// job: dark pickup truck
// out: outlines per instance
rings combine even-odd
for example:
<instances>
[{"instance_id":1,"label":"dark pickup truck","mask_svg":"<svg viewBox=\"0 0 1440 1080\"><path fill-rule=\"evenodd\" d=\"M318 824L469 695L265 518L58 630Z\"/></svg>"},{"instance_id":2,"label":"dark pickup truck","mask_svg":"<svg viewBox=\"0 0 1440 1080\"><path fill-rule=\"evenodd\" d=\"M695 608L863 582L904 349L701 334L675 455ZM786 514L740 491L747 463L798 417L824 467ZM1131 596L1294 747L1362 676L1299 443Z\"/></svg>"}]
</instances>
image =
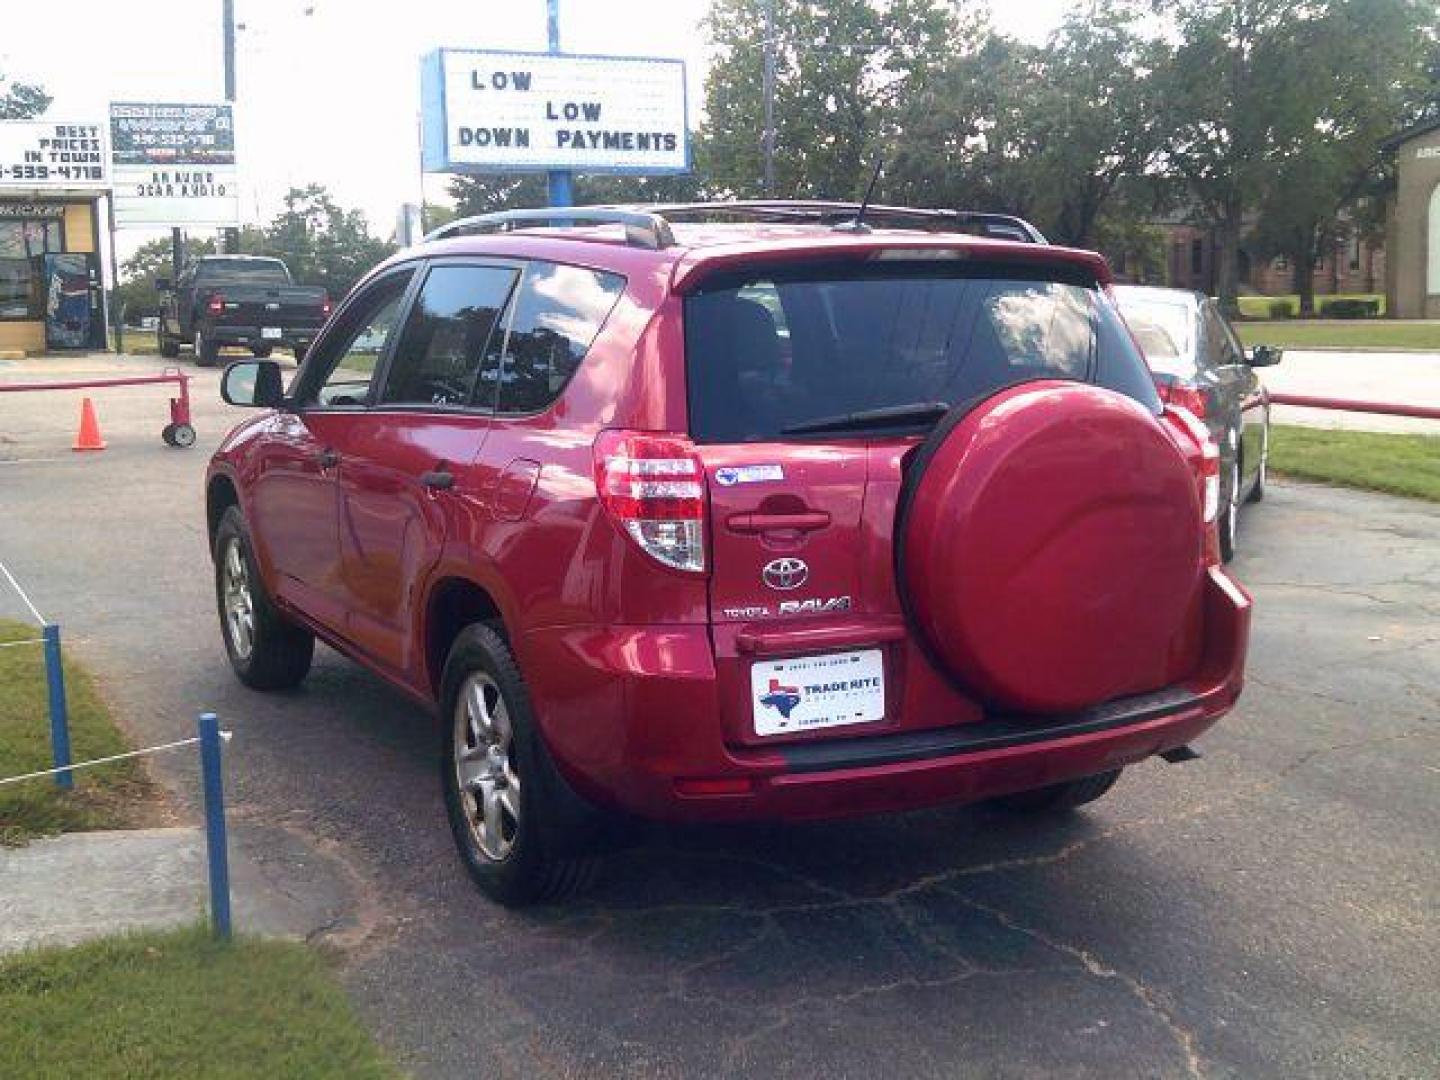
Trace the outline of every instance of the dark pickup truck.
<instances>
[{"instance_id":1,"label":"dark pickup truck","mask_svg":"<svg viewBox=\"0 0 1440 1080\"><path fill-rule=\"evenodd\" d=\"M179 355L181 344L192 344L199 366L214 366L222 346L239 346L249 349L255 357L267 357L275 346L291 349L300 361L331 311L331 303L323 287L294 285L287 267L280 259L245 255L200 256L187 265L174 283L157 278L156 285L162 297L157 333L160 354L170 359Z\"/></svg>"}]
</instances>

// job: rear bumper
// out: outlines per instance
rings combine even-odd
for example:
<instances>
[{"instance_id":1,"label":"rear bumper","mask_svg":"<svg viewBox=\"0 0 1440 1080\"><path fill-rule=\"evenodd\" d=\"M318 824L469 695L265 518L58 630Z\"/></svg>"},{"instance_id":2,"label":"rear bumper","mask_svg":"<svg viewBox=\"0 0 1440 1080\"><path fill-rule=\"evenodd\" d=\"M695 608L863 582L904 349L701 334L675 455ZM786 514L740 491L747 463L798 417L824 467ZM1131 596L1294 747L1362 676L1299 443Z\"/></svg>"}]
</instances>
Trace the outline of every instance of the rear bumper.
<instances>
[{"instance_id":1,"label":"rear bumper","mask_svg":"<svg viewBox=\"0 0 1440 1080\"><path fill-rule=\"evenodd\" d=\"M1133 763L1193 741L1229 710L1241 692L1250 616L1250 598L1217 566L1206 579L1206 649L1200 671L1187 683L1062 716L1034 717L989 716L978 722L926 730L742 748L724 743L713 657L707 628L576 627L532 632L523 639L521 663L528 670L546 670L545 680L530 680L542 729L558 767L580 794L600 805L656 820L725 821L835 818L974 801L1087 776Z\"/></svg>"},{"instance_id":2,"label":"rear bumper","mask_svg":"<svg viewBox=\"0 0 1440 1080\"><path fill-rule=\"evenodd\" d=\"M280 327L281 337L264 337L262 326L234 325L215 325L209 332L210 337L217 345L254 347L259 346L275 346L292 348L298 345L304 347L312 343L319 331L321 325Z\"/></svg>"}]
</instances>

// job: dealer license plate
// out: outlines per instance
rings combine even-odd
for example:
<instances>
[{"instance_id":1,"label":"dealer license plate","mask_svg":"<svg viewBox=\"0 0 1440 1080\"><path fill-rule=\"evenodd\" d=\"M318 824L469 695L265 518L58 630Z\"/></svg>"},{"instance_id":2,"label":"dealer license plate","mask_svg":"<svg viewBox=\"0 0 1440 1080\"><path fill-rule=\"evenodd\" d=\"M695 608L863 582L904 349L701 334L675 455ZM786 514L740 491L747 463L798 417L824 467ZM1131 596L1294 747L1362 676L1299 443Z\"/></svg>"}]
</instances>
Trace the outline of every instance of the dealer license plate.
<instances>
[{"instance_id":1,"label":"dealer license plate","mask_svg":"<svg viewBox=\"0 0 1440 1080\"><path fill-rule=\"evenodd\" d=\"M282 336L282 332L281 328L273 327L265 327L261 329L261 335L262 339L271 340L279 340Z\"/></svg>"},{"instance_id":2,"label":"dealer license plate","mask_svg":"<svg viewBox=\"0 0 1440 1080\"><path fill-rule=\"evenodd\" d=\"M751 666L752 703L755 731L759 736L777 735L877 721L884 718L884 667L881 649L760 661Z\"/></svg>"}]
</instances>

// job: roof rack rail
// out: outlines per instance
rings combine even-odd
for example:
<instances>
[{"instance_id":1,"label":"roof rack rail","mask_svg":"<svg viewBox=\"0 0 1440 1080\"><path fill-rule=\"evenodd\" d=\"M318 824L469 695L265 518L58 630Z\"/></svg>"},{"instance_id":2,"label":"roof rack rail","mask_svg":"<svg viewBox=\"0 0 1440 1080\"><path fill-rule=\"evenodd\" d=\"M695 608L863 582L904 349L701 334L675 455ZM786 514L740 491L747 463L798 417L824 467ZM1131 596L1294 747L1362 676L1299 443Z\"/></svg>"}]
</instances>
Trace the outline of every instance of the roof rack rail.
<instances>
[{"instance_id":1,"label":"roof rack rail","mask_svg":"<svg viewBox=\"0 0 1440 1080\"><path fill-rule=\"evenodd\" d=\"M817 200L737 200L731 201L644 205L643 210L673 220L711 216L738 217L762 221L811 221L839 226L853 222L862 205L857 202ZM980 230L980 235L1029 243L1046 244L1048 239L1031 223L1016 215L959 209L918 208L876 204L870 204L864 212L867 220ZM638 212L643 207L632 205L617 208Z\"/></svg>"},{"instance_id":2,"label":"roof rack rail","mask_svg":"<svg viewBox=\"0 0 1440 1080\"><path fill-rule=\"evenodd\" d=\"M649 208L602 206L583 206L509 210L458 219L432 231L423 237L423 243L473 233L510 231L517 228L530 227L605 224L623 225L627 244L652 250L659 250L675 245L675 240L668 222Z\"/></svg>"}]
</instances>

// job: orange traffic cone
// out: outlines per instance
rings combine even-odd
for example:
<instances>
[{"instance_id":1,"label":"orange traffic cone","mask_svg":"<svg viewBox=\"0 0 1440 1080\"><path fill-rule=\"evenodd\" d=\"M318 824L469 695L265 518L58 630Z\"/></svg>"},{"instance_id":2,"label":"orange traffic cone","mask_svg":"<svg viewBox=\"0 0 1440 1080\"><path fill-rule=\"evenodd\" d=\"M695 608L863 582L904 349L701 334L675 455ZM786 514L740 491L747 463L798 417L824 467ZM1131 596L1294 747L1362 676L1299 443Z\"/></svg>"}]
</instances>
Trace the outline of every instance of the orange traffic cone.
<instances>
[{"instance_id":1,"label":"orange traffic cone","mask_svg":"<svg viewBox=\"0 0 1440 1080\"><path fill-rule=\"evenodd\" d=\"M84 397L82 404L80 426L75 442L71 449L75 451L97 451L106 449L106 444L101 437L94 407L90 397Z\"/></svg>"}]
</instances>

